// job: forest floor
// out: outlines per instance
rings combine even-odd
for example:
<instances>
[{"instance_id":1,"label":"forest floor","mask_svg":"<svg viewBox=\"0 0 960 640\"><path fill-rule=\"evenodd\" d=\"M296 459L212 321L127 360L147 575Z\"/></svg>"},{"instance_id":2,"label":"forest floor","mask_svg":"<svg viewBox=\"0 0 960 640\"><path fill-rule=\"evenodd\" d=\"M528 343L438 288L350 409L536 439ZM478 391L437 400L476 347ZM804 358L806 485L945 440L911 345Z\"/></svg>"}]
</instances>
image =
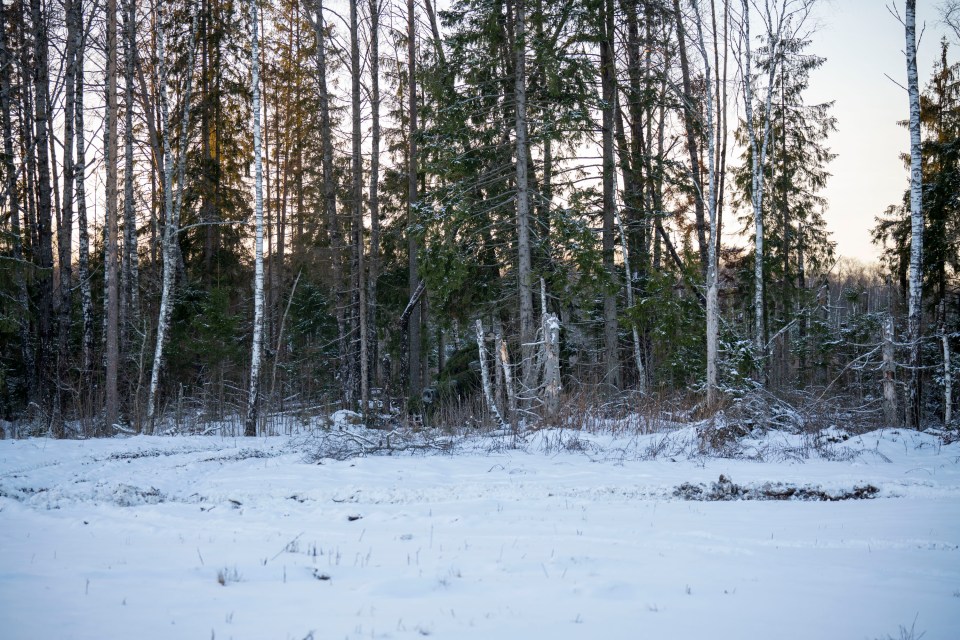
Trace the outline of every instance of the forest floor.
<instances>
[{"instance_id":1,"label":"forest floor","mask_svg":"<svg viewBox=\"0 0 960 640\"><path fill-rule=\"evenodd\" d=\"M936 436L897 429L811 438L772 432L744 442L733 459L702 454L695 428L653 434L544 430L519 438L506 434L423 440L427 448L356 457L330 454L330 437L359 443L372 436L361 431L248 439L217 436L135 437L80 441L0 440L0 635L5 638L267 639L422 638L523 640L580 638L629 639L956 639L960 625L960 442L946 444Z\"/></svg>"}]
</instances>

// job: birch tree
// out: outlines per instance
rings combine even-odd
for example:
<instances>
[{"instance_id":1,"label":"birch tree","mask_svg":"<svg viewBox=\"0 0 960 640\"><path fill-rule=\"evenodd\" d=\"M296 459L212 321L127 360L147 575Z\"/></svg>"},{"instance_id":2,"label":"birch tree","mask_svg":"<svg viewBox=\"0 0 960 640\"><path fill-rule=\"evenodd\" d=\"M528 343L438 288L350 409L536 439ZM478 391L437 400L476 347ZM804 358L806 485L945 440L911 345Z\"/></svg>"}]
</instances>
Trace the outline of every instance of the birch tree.
<instances>
[{"instance_id":1,"label":"birch tree","mask_svg":"<svg viewBox=\"0 0 960 640\"><path fill-rule=\"evenodd\" d=\"M165 48L164 16L158 13L155 21L157 26L157 45L160 106L162 125L163 165L163 196L164 222L161 243L162 273L161 297L150 383L148 393L146 423L151 431L155 430L156 404L165 346L174 302L173 291L179 256L176 244L183 196L189 121L197 20L195 15L190 33L188 62L186 70L182 117L181 146L179 151L177 192L175 201L173 190L174 159L171 147L167 67Z\"/></svg>"},{"instance_id":2,"label":"birch tree","mask_svg":"<svg viewBox=\"0 0 960 640\"><path fill-rule=\"evenodd\" d=\"M246 415L244 425L244 435L248 437L256 436L259 413L260 397L260 375L264 327L263 317L264 313L263 216L263 176L261 148L259 49L257 7L257 0L250 0L249 5L252 32L251 45L253 139L254 143L255 189L255 240L254 311L250 379Z\"/></svg>"},{"instance_id":3,"label":"birch tree","mask_svg":"<svg viewBox=\"0 0 960 640\"><path fill-rule=\"evenodd\" d=\"M908 307L908 330L910 379L908 393L909 397L907 414L909 426L919 429L921 424L921 344L922 287L923 281L922 265L924 224L922 205L922 175L920 101L917 64L916 27L916 0L906 0L904 20L906 47L907 85L909 104L910 166L910 198L911 232Z\"/></svg>"},{"instance_id":4,"label":"birch tree","mask_svg":"<svg viewBox=\"0 0 960 640\"><path fill-rule=\"evenodd\" d=\"M708 166L707 213L709 229L709 239L707 245L707 293L706 297L707 385L707 408L715 406L717 399L717 367L719 324L717 242L717 200L716 177L716 135L713 81L709 53L705 42L703 22L699 0L693 0L693 6L698 39L698 48L704 62L705 71L704 75L706 106L706 120L704 128L708 146L707 162Z\"/></svg>"},{"instance_id":5,"label":"birch tree","mask_svg":"<svg viewBox=\"0 0 960 640\"><path fill-rule=\"evenodd\" d=\"M798 35L816 0L784 0L766 1L762 5L756 0L741 0L742 58L743 91L746 114L747 144L751 165L751 183L750 194L753 213L755 243L754 260L754 347L759 364L760 382L765 382L767 345L765 337L764 252L765 231L763 217L765 180L764 170L771 138L772 106L775 76L784 63L785 51L782 43ZM763 90L762 109L757 123L754 105L757 89L755 85L751 28L751 10L757 11L762 19L765 43L769 51L769 58Z\"/></svg>"}]
</instances>

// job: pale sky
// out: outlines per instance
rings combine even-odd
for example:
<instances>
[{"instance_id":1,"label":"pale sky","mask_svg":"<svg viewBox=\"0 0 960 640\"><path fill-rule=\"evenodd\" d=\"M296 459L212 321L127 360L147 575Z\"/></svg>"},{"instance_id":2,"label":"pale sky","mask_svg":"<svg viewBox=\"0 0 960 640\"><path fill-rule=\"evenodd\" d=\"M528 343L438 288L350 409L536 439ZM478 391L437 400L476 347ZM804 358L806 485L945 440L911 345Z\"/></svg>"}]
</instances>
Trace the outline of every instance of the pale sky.
<instances>
[{"instance_id":1,"label":"pale sky","mask_svg":"<svg viewBox=\"0 0 960 640\"><path fill-rule=\"evenodd\" d=\"M879 255L878 248L871 243L870 234L876 216L884 211L888 205L900 202L910 179L898 155L909 150L909 133L896 122L907 118L909 111L907 93L883 74L906 86L905 44L903 27L887 10L888 0L823 0L818 10L817 31L813 34L810 52L827 58L826 64L812 74L808 102L835 101L834 115L838 118L838 130L827 143L838 156L829 167L833 175L824 194L830 203L826 216L840 255L872 261ZM933 62L939 55L941 37L947 32L939 22L938 2L921 0L917 3L918 27L925 22L926 28L919 46L918 65L921 91L931 75ZM904 1L895 0L902 16Z\"/></svg>"}]
</instances>

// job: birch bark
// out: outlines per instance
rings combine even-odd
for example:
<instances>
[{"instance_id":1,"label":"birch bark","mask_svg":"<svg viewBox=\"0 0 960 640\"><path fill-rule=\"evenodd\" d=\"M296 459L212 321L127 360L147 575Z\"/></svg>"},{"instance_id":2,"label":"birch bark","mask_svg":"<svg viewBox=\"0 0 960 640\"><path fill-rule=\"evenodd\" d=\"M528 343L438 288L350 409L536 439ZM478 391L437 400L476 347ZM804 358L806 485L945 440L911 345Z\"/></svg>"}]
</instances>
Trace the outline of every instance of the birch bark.
<instances>
[{"instance_id":1,"label":"birch bark","mask_svg":"<svg viewBox=\"0 0 960 640\"><path fill-rule=\"evenodd\" d=\"M717 231L716 154L716 129L714 120L713 81L709 53L706 46L699 0L693 0L698 36L698 46L704 61L705 69L704 73L706 108L705 134L708 142L708 175L707 208L709 231L707 273L706 315L707 333L707 405L709 409L716 405L718 390L717 367L719 322L718 292Z\"/></svg>"},{"instance_id":2,"label":"birch bark","mask_svg":"<svg viewBox=\"0 0 960 640\"><path fill-rule=\"evenodd\" d=\"M753 210L755 238L754 281L754 333L755 349L759 365L759 381L764 385L766 376L765 306L764 287L764 232L763 209L764 187L764 168L769 144L772 115L771 108L776 72L782 62L782 55L777 51L781 46L781 37L786 17L787 7L785 3L782 12L777 13L775 8L771 14L770 4L766 4L766 36L771 58L767 74L761 140L757 135L753 106L754 95L750 22L750 4L748 0L742 0L742 25L744 36L744 94L748 143L751 155L751 202ZM803 4L809 4L809 0L804 0Z\"/></svg>"},{"instance_id":3,"label":"birch bark","mask_svg":"<svg viewBox=\"0 0 960 640\"><path fill-rule=\"evenodd\" d=\"M182 118L182 129L176 201L173 192L173 154L171 149L167 67L165 57L165 37L162 14L157 19L157 47L159 71L159 89L162 124L163 170L164 223L161 241L162 273L161 299L147 405L146 426L153 432L156 427L156 402L165 344L174 302L173 297L174 281L178 267L177 236L179 225L179 210L182 203L189 120L197 20L194 16L191 32Z\"/></svg>"},{"instance_id":4,"label":"birch bark","mask_svg":"<svg viewBox=\"0 0 960 640\"><path fill-rule=\"evenodd\" d=\"M257 0L249 0L252 34L251 46L253 135L254 147L255 181L255 254L253 334L250 379L246 416L244 426L244 435L248 437L256 436L258 423L260 403L260 373L262 352L264 303L263 227L263 175L261 141L259 57L259 48L257 8Z\"/></svg>"},{"instance_id":5,"label":"birch bark","mask_svg":"<svg viewBox=\"0 0 960 640\"><path fill-rule=\"evenodd\" d=\"M476 319L476 337L478 348L481 371L482 388L487 405L494 417L499 428L505 428L506 424L499 411L496 404L491 386L489 367L487 361L486 351L484 343L484 334L481 319Z\"/></svg>"},{"instance_id":6,"label":"birch bark","mask_svg":"<svg viewBox=\"0 0 960 640\"><path fill-rule=\"evenodd\" d=\"M908 310L908 330L910 379L909 390L908 426L919 429L921 425L921 351L920 347L922 304L922 265L924 224L922 206L922 171L919 88L917 67L916 24L916 0L906 0L905 21L907 84L909 100L910 166L910 189L911 235Z\"/></svg>"}]
</instances>

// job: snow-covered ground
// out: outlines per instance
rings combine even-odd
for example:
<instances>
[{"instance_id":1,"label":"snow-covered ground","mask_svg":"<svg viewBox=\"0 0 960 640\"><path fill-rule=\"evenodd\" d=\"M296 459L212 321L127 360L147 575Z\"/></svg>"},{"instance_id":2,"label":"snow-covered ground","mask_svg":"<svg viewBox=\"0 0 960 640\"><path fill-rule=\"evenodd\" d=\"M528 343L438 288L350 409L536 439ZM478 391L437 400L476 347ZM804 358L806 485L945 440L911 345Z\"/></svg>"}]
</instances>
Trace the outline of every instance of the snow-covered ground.
<instances>
[{"instance_id":1,"label":"snow-covered ground","mask_svg":"<svg viewBox=\"0 0 960 640\"><path fill-rule=\"evenodd\" d=\"M514 640L545 638L793 639L960 638L960 443L944 445L930 435L887 429L813 451L809 441L778 435L753 443L769 462L691 456L684 434L628 436L543 431L518 444L511 438L472 438L449 454L408 454L313 462L307 454L317 441L307 438L137 437L94 441L0 440L0 638L176 638L219 639L464 638ZM872 499L767 501L684 499L781 494L792 487L807 496L870 495Z\"/></svg>"}]
</instances>

